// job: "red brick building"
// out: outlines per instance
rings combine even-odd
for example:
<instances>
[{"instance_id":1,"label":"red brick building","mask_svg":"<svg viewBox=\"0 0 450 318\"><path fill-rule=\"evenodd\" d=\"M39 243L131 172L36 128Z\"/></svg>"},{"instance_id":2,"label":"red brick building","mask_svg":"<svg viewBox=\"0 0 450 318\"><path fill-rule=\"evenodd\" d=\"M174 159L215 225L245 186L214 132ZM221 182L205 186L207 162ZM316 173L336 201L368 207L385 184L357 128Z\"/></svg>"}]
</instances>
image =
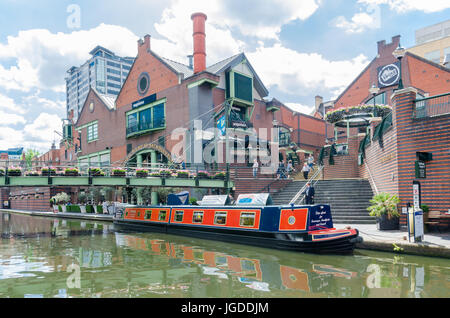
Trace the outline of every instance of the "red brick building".
<instances>
[{"instance_id":1,"label":"red brick building","mask_svg":"<svg viewBox=\"0 0 450 318\"><path fill-rule=\"evenodd\" d=\"M421 203L429 206L431 210L446 212L450 209L450 181L448 174L450 167L450 69L422 58L409 52L401 59L401 64L393 55L393 51L399 46L400 36L392 37L392 43L388 44L383 41L378 42L378 54L361 73L341 94L335 101L334 109L347 108L363 104L373 105L375 97L376 104L384 104L392 106L392 112L382 119L371 121L369 130L353 128L348 136L344 127L336 130L344 132L338 140L339 143L348 143L348 152L334 157L334 165L330 165L328 159L324 157L324 178L368 178L375 192L386 192L398 194L401 200L400 207L405 207L408 203L413 205L413 181L421 184ZM376 96L372 95L368 90L374 85L381 88ZM400 73L405 89L398 89ZM404 216L401 222L405 223ZM420 164L422 168L416 168Z\"/></svg>"},{"instance_id":2,"label":"red brick building","mask_svg":"<svg viewBox=\"0 0 450 318\"><path fill-rule=\"evenodd\" d=\"M194 30L193 40L194 46L193 65L185 65L160 56L151 50L151 37L147 34L143 40L138 40L138 54L116 100L112 100L91 88L75 127L82 139L77 156L82 165L133 165L138 166L148 163L164 163L174 160L184 161L190 163L203 164L202 158L198 156L209 144L217 140L204 132L217 127L227 109L229 113L229 128L235 128L236 140L244 140L243 135L259 135L261 128L267 129L267 133L259 137L264 140L271 140L282 136L287 142L282 152L292 159L305 152L317 153L325 142L325 124L322 119L303 114L295 113L276 99L267 101L268 91L262 82L243 52L206 67L205 36L204 29L206 16L200 12L192 15ZM170 134L184 128L183 137L173 139ZM281 136L272 136L272 129L280 126ZM181 145L183 146L180 153L173 150ZM203 132L203 137L198 140L198 131ZM217 150L216 160L220 162L219 154ZM179 156L172 158L172 152ZM199 125L195 120L202 120Z\"/></svg>"}]
</instances>

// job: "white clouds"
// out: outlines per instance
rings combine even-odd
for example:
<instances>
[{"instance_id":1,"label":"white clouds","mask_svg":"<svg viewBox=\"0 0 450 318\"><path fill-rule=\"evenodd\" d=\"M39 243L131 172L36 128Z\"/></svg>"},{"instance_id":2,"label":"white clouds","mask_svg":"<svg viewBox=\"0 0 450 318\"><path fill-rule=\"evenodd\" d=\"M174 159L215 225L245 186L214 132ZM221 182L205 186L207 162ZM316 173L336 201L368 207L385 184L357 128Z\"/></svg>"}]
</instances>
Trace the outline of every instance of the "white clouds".
<instances>
[{"instance_id":1,"label":"white clouds","mask_svg":"<svg viewBox=\"0 0 450 318\"><path fill-rule=\"evenodd\" d=\"M124 27L101 24L97 27L89 30L75 31L71 33L53 33L45 29L36 29L19 32L17 36L8 36L6 44L0 44L0 59L16 59L16 64L8 68L0 65L0 86L9 90L18 90L28 92L33 88L48 89L59 92L65 92L65 83L64 79L67 70L73 65L78 66L88 59L90 51L97 45L105 46L120 55L135 56L137 49L137 36Z\"/></svg>"},{"instance_id":2,"label":"white clouds","mask_svg":"<svg viewBox=\"0 0 450 318\"><path fill-rule=\"evenodd\" d=\"M315 90L321 89L338 90L342 90L359 74L369 61L364 55L360 55L350 60L336 61L329 61L319 54L315 53L308 54L295 51L284 47L280 44L275 44L274 46L268 47L259 46L255 52L251 52L246 54L265 84L270 86L277 85L280 90L286 93L294 95L306 95ZM300 90L307 90L307 93Z\"/></svg>"},{"instance_id":3,"label":"white clouds","mask_svg":"<svg viewBox=\"0 0 450 318\"><path fill-rule=\"evenodd\" d=\"M389 7L399 13L405 13L411 11L422 11L426 13L438 12L450 8L450 1L446 0L426 0L428 1L420 0L360 0L357 2L362 3L376 5L385 4L389 5Z\"/></svg>"},{"instance_id":4,"label":"white clouds","mask_svg":"<svg viewBox=\"0 0 450 318\"><path fill-rule=\"evenodd\" d=\"M298 112L305 114L310 115L314 109L314 106L310 106L297 103L283 103L291 109Z\"/></svg>"},{"instance_id":5,"label":"white clouds","mask_svg":"<svg viewBox=\"0 0 450 318\"><path fill-rule=\"evenodd\" d=\"M379 27L379 22L374 15L371 15L365 12L355 14L349 22L345 17L341 16L337 17L334 23L336 27L344 29L348 33L360 33L368 29L374 29Z\"/></svg>"},{"instance_id":6,"label":"white clouds","mask_svg":"<svg viewBox=\"0 0 450 318\"><path fill-rule=\"evenodd\" d=\"M0 125L13 125L20 124L20 123L25 124L26 122L25 118L22 116L15 114L7 113L1 110L0 111ZM2 129L1 126L0 127L0 129Z\"/></svg>"}]
</instances>

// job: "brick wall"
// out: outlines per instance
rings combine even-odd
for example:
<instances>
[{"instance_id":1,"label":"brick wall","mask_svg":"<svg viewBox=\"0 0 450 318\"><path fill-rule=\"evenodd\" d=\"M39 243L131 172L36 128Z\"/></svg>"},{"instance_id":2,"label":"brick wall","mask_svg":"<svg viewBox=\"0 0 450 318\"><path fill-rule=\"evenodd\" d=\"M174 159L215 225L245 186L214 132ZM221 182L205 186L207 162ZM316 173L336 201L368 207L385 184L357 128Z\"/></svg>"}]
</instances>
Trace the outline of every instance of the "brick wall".
<instances>
[{"instance_id":1,"label":"brick wall","mask_svg":"<svg viewBox=\"0 0 450 318\"><path fill-rule=\"evenodd\" d=\"M412 190L413 180L421 182L422 198L422 203L427 205L433 210L448 211L450 208L450 180L449 176L450 166L450 115L418 119L413 118L414 99L416 98L416 93L414 89L409 88L397 92L393 99L396 109L397 135L398 161L399 185L399 194L402 206L405 206L407 202L413 203L413 197ZM431 152L433 156L432 161L426 162L426 179L416 179L414 163L416 159L416 152Z\"/></svg>"}]
</instances>

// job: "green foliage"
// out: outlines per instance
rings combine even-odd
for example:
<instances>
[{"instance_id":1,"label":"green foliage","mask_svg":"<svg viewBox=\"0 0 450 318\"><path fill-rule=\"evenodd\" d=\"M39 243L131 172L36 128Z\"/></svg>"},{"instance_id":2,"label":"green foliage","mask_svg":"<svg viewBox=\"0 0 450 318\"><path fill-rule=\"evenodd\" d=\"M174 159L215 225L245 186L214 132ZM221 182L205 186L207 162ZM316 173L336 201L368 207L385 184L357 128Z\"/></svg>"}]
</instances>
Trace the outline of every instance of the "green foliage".
<instances>
[{"instance_id":1,"label":"green foliage","mask_svg":"<svg viewBox=\"0 0 450 318\"><path fill-rule=\"evenodd\" d=\"M423 212L424 213L428 213L429 211L429 206L425 204L423 204L420 206Z\"/></svg>"},{"instance_id":2,"label":"green foliage","mask_svg":"<svg viewBox=\"0 0 450 318\"><path fill-rule=\"evenodd\" d=\"M52 198L56 204L65 204L69 202L70 201L70 197L67 193L63 192L61 192L52 197Z\"/></svg>"},{"instance_id":3,"label":"green foliage","mask_svg":"<svg viewBox=\"0 0 450 318\"><path fill-rule=\"evenodd\" d=\"M393 217L399 217L400 215L398 211L397 206L400 202L400 200L397 195L393 194L392 195L388 193L383 192L375 195L369 202L373 204L367 208L370 216L379 217L382 215L387 215L389 220Z\"/></svg>"},{"instance_id":4,"label":"green foliage","mask_svg":"<svg viewBox=\"0 0 450 318\"><path fill-rule=\"evenodd\" d=\"M32 160L40 155L40 152L36 150L32 149L28 149L25 153L25 158L27 169L31 169L32 165Z\"/></svg>"},{"instance_id":5,"label":"green foliage","mask_svg":"<svg viewBox=\"0 0 450 318\"><path fill-rule=\"evenodd\" d=\"M189 199L190 206L191 205L198 205L197 200L197 198L193 197Z\"/></svg>"}]
</instances>

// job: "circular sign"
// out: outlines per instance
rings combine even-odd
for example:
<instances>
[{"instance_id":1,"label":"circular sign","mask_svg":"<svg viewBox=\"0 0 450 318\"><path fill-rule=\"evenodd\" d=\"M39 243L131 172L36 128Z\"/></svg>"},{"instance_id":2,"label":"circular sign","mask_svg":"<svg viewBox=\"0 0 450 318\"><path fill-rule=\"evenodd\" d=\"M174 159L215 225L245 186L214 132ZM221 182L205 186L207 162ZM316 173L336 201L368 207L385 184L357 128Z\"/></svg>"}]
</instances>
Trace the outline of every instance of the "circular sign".
<instances>
[{"instance_id":1,"label":"circular sign","mask_svg":"<svg viewBox=\"0 0 450 318\"><path fill-rule=\"evenodd\" d=\"M291 225L295 224L296 218L294 216L290 216L288 219L288 224Z\"/></svg>"},{"instance_id":2,"label":"circular sign","mask_svg":"<svg viewBox=\"0 0 450 318\"><path fill-rule=\"evenodd\" d=\"M378 75L378 79L380 86L390 86L395 84L398 82L400 75L400 71L398 66L394 64L390 64L385 66L379 71Z\"/></svg>"},{"instance_id":3,"label":"circular sign","mask_svg":"<svg viewBox=\"0 0 450 318\"><path fill-rule=\"evenodd\" d=\"M137 83L137 87L138 93L142 96L146 94L149 88L150 82L150 78L148 74L149 73L144 72L140 74Z\"/></svg>"}]
</instances>

